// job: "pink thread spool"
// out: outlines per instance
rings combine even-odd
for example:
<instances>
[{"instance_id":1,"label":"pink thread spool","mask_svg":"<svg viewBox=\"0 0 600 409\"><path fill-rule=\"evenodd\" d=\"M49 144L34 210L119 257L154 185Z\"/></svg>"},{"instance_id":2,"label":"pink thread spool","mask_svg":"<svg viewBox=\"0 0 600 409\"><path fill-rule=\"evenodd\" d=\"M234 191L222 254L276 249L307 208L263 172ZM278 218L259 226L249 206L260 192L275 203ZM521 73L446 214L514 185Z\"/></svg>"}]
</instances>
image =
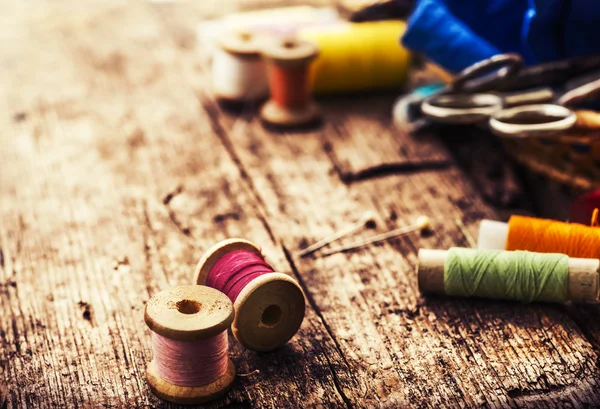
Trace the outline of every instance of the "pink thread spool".
<instances>
[{"instance_id":1,"label":"pink thread spool","mask_svg":"<svg viewBox=\"0 0 600 409\"><path fill-rule=\"evenodd\" d=\"M206 402L224 395L235 379L235 366L228 357L228 346L227 331L233 320L233 305L227 296L216 290L205 286L185 285L175 287L162 291L151 298L145 307L145 322L152 331L154 357L147 369L147 380L153 392L162 399L181 404L193 404Z\"/></svg>"},{"instance_id":2,"label":"pink thread spool","mask_svg":"<svg viewBox=\"0 0 600 409\"><path fill-rule=\"evenodd\" d=\"M291 339L299 329L305 315L305 300L303 292L297 282L287 275L273 271L272 267L265 262L260 250L255 244L243 239L230 239L218 243L203 254L195 270L196 283L202 285L219 285L234 303L235 315L232 327L232 331L236 339L247 348L258 351L268 351L283 345ZM231 269L231 280L215 279L215 273L227 273L227 269ZM259 266L258 270L251 266L244 265L244 260L252 261ZM224 261L232 265L224 265Z\"/></svg>"}]
</instances>

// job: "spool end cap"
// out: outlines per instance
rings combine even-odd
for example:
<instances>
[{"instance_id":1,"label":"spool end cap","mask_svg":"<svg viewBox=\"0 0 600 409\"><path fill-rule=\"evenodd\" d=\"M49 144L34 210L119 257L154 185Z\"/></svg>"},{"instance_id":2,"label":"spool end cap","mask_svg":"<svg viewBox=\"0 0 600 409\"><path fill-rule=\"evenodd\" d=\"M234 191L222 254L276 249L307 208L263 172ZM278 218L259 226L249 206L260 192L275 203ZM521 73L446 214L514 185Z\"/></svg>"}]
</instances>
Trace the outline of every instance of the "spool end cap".
<instances>
[{"instance_id":1,"label":"spool end cap","mask_svg":"<svg viewBox=\"0 0 600 409\"><path fill-rule=\"evenodd\" d=\"M145 309L145 322L152 331L167 338L180 341L198 341L213 337L227 330L233 321L234 314L233 305L227 296L219 291L205 286L193 285L181 285L164 290L153 296L148 302Z\"/></svg>"},{"instance_id":2,"label":"spool end cap","mask_svg":"<svg viewBox=\"0 0 600 409\"><path fill-rule=\"evenodd\" d=\"M317 104L313 102L309 102L306 107L299 109L290 109L281 106L271 99L261 108L261 117L266 123L276 127L287 128L291 128L303 126L308 126L314 124L318 124L321 119L321 116L319 108Z\"/></svg>"},{"instance_id":3,"label":"spool end cap","mask_svg":"<svg viewBox=\"0 0 600 409\"><path fill-rule=\"evenodd\" d=\"M284 65L307 64L318 56L318 50L315 44L309 41L294 39L275 39L271 41L264 41L262 49L262 54L265 59L270 60L279 65Z\"/></svg>"},{"instance_id":4,"label":"spool end cap","mask_svg":"<svg viewBox=\"0 0 600 409\"><path fill-rule=\"evenodd\" d=\"M244 288L235 301L236 316L232 326L233 335L246 348L257 351L269 351L281 346L288 342L296 333L302 324L305 313L305 300L304 295L299 285L293 278L281 273L269 273L255 279Z\"/></svg>"},{"instance_id":5,"label":"spool end cap","mask_svg":"<svg viewBox=\"0 0 600 409\"><path fill-rule=\"evenodd\" d=\"M233 55L244 58L258 58L261 56L261 52L264 40L263 37L256 33L249 31L230 31L223 35L219 40L219 44L223 50Z\"/></svg>"}]
</instances>

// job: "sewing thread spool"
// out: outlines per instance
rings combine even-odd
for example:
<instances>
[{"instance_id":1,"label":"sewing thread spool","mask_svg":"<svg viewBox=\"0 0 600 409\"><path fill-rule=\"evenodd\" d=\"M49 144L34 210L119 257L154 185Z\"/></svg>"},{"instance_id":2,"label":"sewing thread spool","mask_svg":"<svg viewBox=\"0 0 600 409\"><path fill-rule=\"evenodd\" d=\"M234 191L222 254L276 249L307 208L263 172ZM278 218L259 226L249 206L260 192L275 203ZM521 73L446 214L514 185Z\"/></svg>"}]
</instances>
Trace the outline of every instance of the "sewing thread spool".
<instances>
[{"instance_id":1,"label":"sewing thread spool","mask_svg":"<svg viewBox=\"0 0 600 409\"><path fill-rule=\"evenodd\" d=\"M552 220L513 215L507 223L485 220L481 222L478 238L478 248L485 249L526 250L546 253L564 253L571 257L600 258L600 228L587 226L575 223L566 223Z\"/></svg>"},{"instance_id":2,"label":"sewing thread spool","mask_svg":"<svg viewBox=\"0 0 600 409\"><path fill-rule=\"evenodd\" d=\"M313 93L317 95L337 93L345 93L384 89L399 89L406 82L411 61L411 53L398 42L406 28L406 22L398 20L389 20L385 21L333 24L326 26L304 28L297 33L298 38L314 42L320 53L310 68L310 73Z\"/></svg>"},{"instance_id":3,"label":"sewing thread spool","mask_svg":"<svg viewBox=\"0 0 600 409\"><path fill-rule=\"evenodd\" d=\"M457 248L446 250L433 250L421 249L418 254L418 281L420 290L425 293L434 293L468 297L473 296L478 297L527 301L563 302L567 300L582 301L596 301L598 297L598 271L600 267L600 261L596 259L570 258L561 254L548 254L518 251L484 250Z\"/></svg>"},{"instance_id":4,"label":"sewing thread spool","mask_svg":"<svg viewBox=\"0 0 600 409\"><path fill-rule=\"evenodd\" d=\"M283 40L279 39L272 41L263 47L263 57L266 63L269 88L272 98L261 108L261 118L268 124L284 128L291 128L316 124L320 119L320 110L311 97L309 73L310 64L318 55L317 49L311 42L292 39Z\"/></svg>"},{"instance_id":5,"label":"sewing thread spool","mask_svg":"<svg viewBox=\"0 0 600 409\"><path fill-rule=\"evenodd\" d=\"M247 348L258 351L268 351L283 345L293 337L302 323L305 312L305 300L303 292L297 282L287 275L273 271L273 269L264 259L259 248L251 242L241 239L229 239L218 243L204 253L197 265L195 272L195 280L196 284L213 286L228 295L235 307L235 316L232 327L232 331L236 339Z\"/></svg>"},{"instance_id":6,"label":"sewing thread spool","mask_svg":"<svg viewBox=\"0 0 600 409\"><path fill-rule=\"evenodd\" d=\"M185 404L203 403L224 395L235 379L235 366L228 357L227 330L232 323L234 314L232 303L227 296L212 288L194 285L184 285L167 289L155 295L148 301L145 311L145 321L152 333L154 356L147 369L147 380L151 389L157 396L174 403Z\"/></svg>"},{"instance_id":7,"label":"sewing thread spool","mask_svg":"<svg viewBox=\"0 0 600 409\"><path fill-rule=\"evenodd\" d=\"M268 86L266 73L260 52L262 40L260 35L249 32L237 32L233 31L222 36L219 43L219 48L215 53L212 64L212 71L213 91L216 98L222 102L239 103L260 101L268 96Z\"/></svg>"}]
</instances>

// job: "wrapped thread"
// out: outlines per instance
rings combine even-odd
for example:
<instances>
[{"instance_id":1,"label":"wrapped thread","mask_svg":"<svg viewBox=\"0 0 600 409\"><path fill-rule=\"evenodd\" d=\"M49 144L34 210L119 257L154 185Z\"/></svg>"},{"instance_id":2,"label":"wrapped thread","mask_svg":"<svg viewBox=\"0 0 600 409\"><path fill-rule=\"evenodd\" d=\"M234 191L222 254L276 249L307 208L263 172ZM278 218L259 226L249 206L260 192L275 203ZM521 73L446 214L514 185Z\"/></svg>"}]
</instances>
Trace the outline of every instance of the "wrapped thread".
<instances>
[{"instance_id":1,"label":"wrapped thread","mask_svg":"<svg viewBox=\"0 0 600 409\"><path fill-rule=\"evenodd\" d=\"M571 257L592 258L600 258L600 228L573 223L567 223L551 220L514 215L510 218L505 250L526 250L547 253L564 253Z\"/></svg>"},{"instance_id":2,"label":"wrapped thread","mask_svg":"<svg viewBox=\"0 0 600 409\"><path fill-rule=\"evenodd\" d=\"M569 275L568 256L561 254L546 254L517 251L512 252L489 250L481 251L459 248L453 248L448 251L448 255L444 268L444 284L446 294L453 296L493 298L498 299L517 300L527 302L539 301L562 302L568 300L568 279Z\"/></svg>"}]
</instances>

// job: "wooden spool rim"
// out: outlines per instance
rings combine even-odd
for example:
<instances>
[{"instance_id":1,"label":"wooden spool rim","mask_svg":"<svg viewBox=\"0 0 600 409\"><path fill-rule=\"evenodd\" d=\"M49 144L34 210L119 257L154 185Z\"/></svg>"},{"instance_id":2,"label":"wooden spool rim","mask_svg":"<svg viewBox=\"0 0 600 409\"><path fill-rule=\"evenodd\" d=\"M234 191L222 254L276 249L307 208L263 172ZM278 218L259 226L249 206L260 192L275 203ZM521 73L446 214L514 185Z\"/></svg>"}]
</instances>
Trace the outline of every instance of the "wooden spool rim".
<instances>
[{"instance_id":1,"label":"wooden spool rim","mask_svg":"<svg viewBox=\"0 0 600 409\"><path fill-rule=\"evenodd\" d=\"M219 40L219 44L222 49L232 55L244 58L260 58L261 56L262 41L260 35L249 31L232 31L223 35Z\"/></svg>"},{"instance_id":2,"label":"wooden spool rim","mask_svg":"<svg viewBox=\"0 0 600 409\"><path fill-rule=\"evenodd\" d=\"M234 315L233 305L226 295L214 289L205 286L191 285L182 285L164 290L153 296L148 302L145 309L145 322L153 332L173 340L186 341L198 341L213 337L227 330L233 321Z\"/></svg>"},{"instance_id":3,"label":"wooden spool rim","mask_svg":"<svg viewBox=\"0 0 600 409\"><path fill-rule=\"evenodd\" d=\"M261 119L270 124L279 127L295 127L304 125L317 124L321 118L320 110L318 106L315 102L311 101L304 107L300 108L292 109L281 106L272 100L269 100L262 108L260 112Z\"/></svg>"},{"instance_id":4,"label":"wooden spool rim","mask_svg":"<svg viewBox=\"0 0 600 409\"><path fill-rule=\"evenodd\" d=\"M235 379L236 370L232 361L228 358L228 368L224 375L210 384L193 387L189 387L174 385L160 378L156 369L154 360L149 363L147 370L147 380L152 392L161 398L174 403L181 404L196 404L208 402L224 395L231 386Z\"/></svg>"},{"instance_id":5,"label":"wooden spool rim","mask_svg":"<svg viewBox=\"0 0 600 409\"><path fill-rule=\"evenodd\" d=\"M319 53L317 47L310 41L295 39L277 39L263 43L262 52L263 58L278 65L298 65L307 64L318 56Z\"/></svg>"},{"instance_id":6,"label":"wooden spool rim","mask_svg":"<svg viewBox=\"0 0 600 409\"><path fill-rule=\"evenodd\" d=\"M269 351L284 345L294 336L302 324L305 313L305 299L303 291L294 279L283 273L274 272L260 276L247 285L239 294L234 304L236 313L232 326L232 334L245 348L257 351ZM275 313L272 324L268 322L268 315L274 316L270 311Z\"/></svg>"},{"instance_id":7,"label":"wooden spool rim","mask_svg":"<svg viewBox=\"0 0 600 409\"><path fill-rule=\"evenodd\" d=\"M419 290L424 293L445 294L444 277L444 269L447 251L441 250L425 249L421 248L418 252L418 256L419 263L417 269L418 282Z\"/></svg>"}]
</instances>

